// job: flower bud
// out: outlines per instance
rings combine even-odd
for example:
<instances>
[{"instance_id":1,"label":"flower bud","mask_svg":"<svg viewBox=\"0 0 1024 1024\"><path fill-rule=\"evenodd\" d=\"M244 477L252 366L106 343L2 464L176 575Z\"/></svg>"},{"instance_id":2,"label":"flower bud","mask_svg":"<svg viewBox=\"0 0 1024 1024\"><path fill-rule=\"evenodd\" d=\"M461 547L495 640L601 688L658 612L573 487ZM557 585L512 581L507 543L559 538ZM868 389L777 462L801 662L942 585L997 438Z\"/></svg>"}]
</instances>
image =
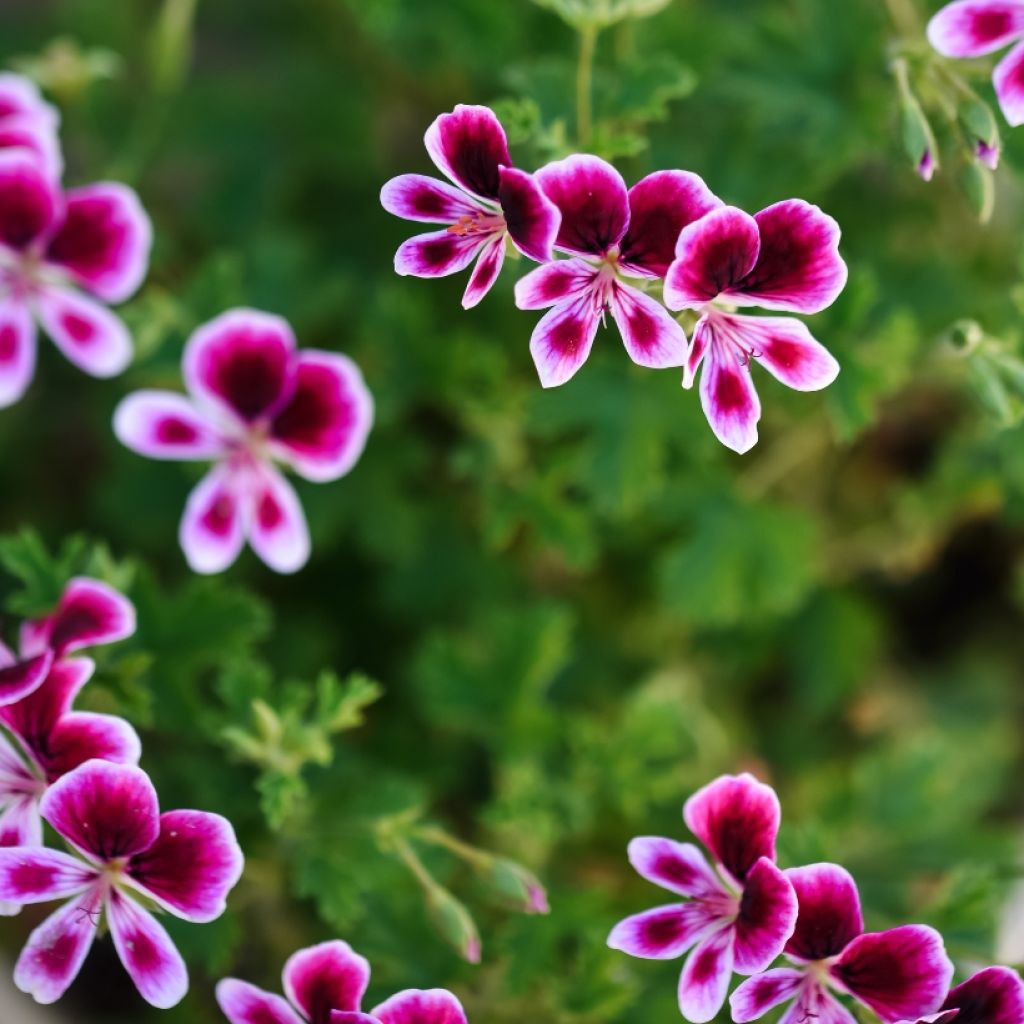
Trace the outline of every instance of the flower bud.
<instances>
[{"instance_id":1,"label":"flower bud","mask_svg":"<svg viewBox=\"0 0 1024 1024\"><path fill-rule=\"evenodd\" d=\"M474 964L481 963L481 939L475 923L464 905L446 889L439 885L434 885L427 890L426 895L428 913L437 931L467 962Z\"/></svg>"},{"instance_id":2,"label":"flower bud","mask_svg":"<svg viewBox=\"0 0 1024 1024\"><path fill-rule=\"evenodd\" d=\"M550 910L546 890L534 874L515 862L504 858L490 858L485 862L481 863L478 869L481 877L488 889L505 902L510 903L518 909L527 914L547 914Z\"/></svg>"},{"instance_id":3,"label":"flower bud","mask_svg":"<svg viewBox=\"0 0 1024 1024\"><path fill-rule=\"evenodd\" d=\"M900 92L903 138L905 148L912 161L916 171L923 180L930 181L938 167L937 146L931 126L918 100L911 90L904 74L900 76Z\"/></svg>"},{"instance_id":4,"label":"flower bud","mask_svg":"<svg viewBox=\"0 0 1024 1024\"><path fill-rule=\"evenodd\" d=\"M990 107L979 98L971 94L969 98L959 106L957 113L960 124L972 144L975 158L990 169L995 170L998 165L1000 153L1000 136L997 121Z\"/></svg>"}]
</instances>

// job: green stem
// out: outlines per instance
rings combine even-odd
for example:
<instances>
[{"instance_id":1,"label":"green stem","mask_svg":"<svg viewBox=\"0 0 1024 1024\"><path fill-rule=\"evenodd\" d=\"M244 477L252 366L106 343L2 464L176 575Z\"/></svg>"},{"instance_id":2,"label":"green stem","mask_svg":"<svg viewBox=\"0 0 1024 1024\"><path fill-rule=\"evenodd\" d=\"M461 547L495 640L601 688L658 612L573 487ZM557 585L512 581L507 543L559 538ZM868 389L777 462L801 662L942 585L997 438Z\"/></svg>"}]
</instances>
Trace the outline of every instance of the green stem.
<instances>
[{"instance_id":1,"label":"green stem","mask_svg":"<svg viewBox=\"0 0 1024 1024\"><path fill-rule=\"evenodd\" d=\"M424 841L448 850L456 856L472 864L480 864L489 860L491 855L460 840L441 829L434 826L422 826L415 830L416 836Z\"/></svg>"},{"instance_id":2,"label":"green stem","mask_svg":"<svg viewBox=\"0 0 1024 1024\"><path fill-rule=\"evenodd\" d=\"M440 887L411 846L404 838L393 836L391 840L393 848L396 853L420 884L426 893L434 892Z\"/></svg>"},{"instance_id":3,"label":"green stem","mask_svg":"<svg viewBox=\"0 0 1024 1024\"><path fill-rule=\"evenodd\" d=\"M922 32L922 26L914 0L885 0L886 6L895 25L900 34L906 37L918 37Z\"/></svg>"},{"instance_id":4,"label":"green stem","mask_svg":"<svg viewBox=\"0 0 1024 1024\"><path fill-rule=\"evenodd\" d=\"M599 28L592 22L586 22L579 27L580 47L576 78L576 104L577 140L580 147L584 149L590 145L593 133L592 91L593 69Z\"/></svg>"}]
</instances>

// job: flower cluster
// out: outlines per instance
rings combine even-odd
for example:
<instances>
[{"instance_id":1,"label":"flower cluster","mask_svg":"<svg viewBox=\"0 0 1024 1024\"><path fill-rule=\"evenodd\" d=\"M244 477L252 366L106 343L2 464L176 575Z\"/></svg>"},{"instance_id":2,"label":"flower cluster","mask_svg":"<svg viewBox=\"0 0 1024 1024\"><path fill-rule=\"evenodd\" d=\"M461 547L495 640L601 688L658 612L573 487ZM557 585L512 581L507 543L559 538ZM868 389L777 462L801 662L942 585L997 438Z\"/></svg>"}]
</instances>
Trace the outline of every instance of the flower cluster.
<instances>
[{"instance_id":1,"label":"flower cluster","mask_svg":"<svg viewBox=\"0 0 1024 1024\"><path fill-rule=\"evenodd\" d=\"M27 79L11 74L0 74L0 407L11 405L23 396L35 373L37 323L71 362L94 377L112 377L122 372L131 361L132 342L125 324L105 306L124 302L135 293L147 273L152 236L151 224L135 193L123 184L106 182L66 190L61 183L63 163L58 135L59 117Z\"/></svg>"},{"instance_id":2,"label":"flower cluster","mask_svg":"<svg viewBox=\"0 0 1024 1024\"><path fill-rule=\"evenodd\" d=\"M602 321L610 314L634 363L651 368L685 367L683 386L690 387L702 362L701 402L714 433L726 446L743 453L756 444L760 405L749 371L752 359L789 387L806 392L823 388L836 379L838 364L801 321L791 317L752 317L735 312L741 305L810 315L829 307L845 286L847 271L838 251L839 227L817 207L796 199L775 204L753 216L721 202L695 173L659 170L628 188L616 168L597 156L578 154L547 165L531 175L513 167L504 130L491 109L462 105L436 119L426 133L426 151L452 184L417 174L402 175L385 184L380 198L386 210L404 219L447 225L441 230L416 236L400 246L394 263L398 274L431 277L450 275L474 265L462 305L476 306L497 280L509 241L523 255L541 264L515 285L516 305L523 310L548 309L533 332L530 348L543 387L567 383L586 361ZM671 311L693 311L697 318L691 341ZM663 304L648 292L661 285Z\"/></svg>"},{"instance_id":3,"label":"flower cluster","mask_svg":"<svg viewBox=\"0 0 1024 1024\"><path fill-rule=\"evenodd\" d=\"M22 625L19 658L0 647L4 678L0 702L0 910L16 914L24 905L60 900L64 903L32 932L15 968L15 984L42 1004L57 1001L75 979L102 924L109 928L117 953L144 999L161 1009L179 1003L189 987L185 963L149 906L197 923L214 920L224 911L227 894L240 878L243 861L231 824L219 815L191 810L160 812L156 790L147 775L137 765L142 747L132 726L113 716L73 711L73 700L94 671L91 659L68 656L79 650L127 638L135 631L135 609L121 594L96 581L78 577L70 582L53 614ZM43 846L44 820L66 844L70 853Z\"/></svg>"},{"instance_id":4,"label":"flower cluster","mask_svg":"<svg viewBox=\"0 0 1024 1024\"><path fill-rule=\"evenodd\" d=\"M713 866L697 846L659 837L634 838L628 850L631 863L643 878L686 899L625 919L610 932L609 945L636 957L662 960L688 956L679 984L679 1004L683 1017L698 1024L712 1020L724 1005L733 973L747 977L728 998L736 1024L757 1020L774 1007L787 1005L780 1024L799 1024L813 1019L822 1024L855 1024L856 1018L842 1002L846 996L888 1023L914 1021L925 1024L1017 1024L1024 1019L1024 984L1016 973L1004 967L987 968L950 992L954 969L937 931L919 924L866 933L856 883L843 867L827 863L781 871L776 865L776 841L782 815L775 792L749 775L721 777L694 795L684 806L685 823L713 857ZM790 966L771 967L783 955Z\"/></svg>"}]
</instances>

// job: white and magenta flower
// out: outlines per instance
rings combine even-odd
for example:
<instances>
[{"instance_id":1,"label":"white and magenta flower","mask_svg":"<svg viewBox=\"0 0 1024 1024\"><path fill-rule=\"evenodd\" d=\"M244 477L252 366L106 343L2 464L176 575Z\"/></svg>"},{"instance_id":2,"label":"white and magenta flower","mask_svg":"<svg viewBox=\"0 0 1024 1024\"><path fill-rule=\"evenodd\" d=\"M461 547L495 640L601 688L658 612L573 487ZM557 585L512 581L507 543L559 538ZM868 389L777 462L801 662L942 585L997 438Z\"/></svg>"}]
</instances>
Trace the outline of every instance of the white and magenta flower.
<instances>
[{"instance_id":1,"label":"white and magenta flower","mask_svg":"<svg viewBox=\"0 0 1024 1024\"><path fill-rule=\"evenodd\" d=\"M837 223L812 204L793 199L770 206L753 217L734 207L719 207L682 231L665 282L665 303L673 310L691 309L700 312L684 374L684 387L691 387L700 364L705 362L700 387L702 406L716 436L726 446L742 454L756 444L760 405L751 377L750 362L754 359L785 385L800 391L819 390L832 382L840 371L836 360L810 333L804 323L791 317L749 317L733 312L739 305L809 314L819 312L832 304L845 285L848 271L838 251L840 232Z\"/></svg>"},{"instance_id":2,"label":"white and magenta flower","mask_svg":"<svg viewBox=\"0 0 1024 1024\"><path fill-rule=\"evenodd\" d=\"M373 402L357 366L344 355L310 349L298 351L291 327L280 317L247 309L230 310L197 330L186 345L182 371L189 395L153 390L139 391L124 399L115 413L114 430L123 444L141 454L156 459L214 461L215 465L190 494L180 529L180 542L190 566L199 573L221 572L235 561L246 541L269 567L283 574L298 571L309 559L311 538L297 492L274 465L281 462L309 481L326 482L341 478L354 466L364 448L373 418Z\"/></svg>"},{"instance_id":3,"label":"white and magenta flower","mask_svg":"<svg viewBox=\"0 0 1024 1024\"><path fill-rule=\"evenodd\" d=\"M662 305L643 291L643 284L663 278L673 260L681 230L721 204L698 176L681 170L652 173L628 190L619 172L604 160L590 155L576 155L547 165L536 173L537 182L562 215L555 248L572 255L570 260L551 262L531 272L515 285L516 303L521 310L552 307L539 322L531 337L531 352L544 388L566 383L586 361L605 313L610 311L630 357L641 366L658 368L684 365L688 347L684 330Z\"/></svg>"},{"instance_id":4,"label":"white and magenta flower","mask_svg":"<svg viewBox=\"0 0 1024 1024\"><path fill-rule=\"evenodd\" d=\"M361 1003L369 983L370 965L344 941L334 940L298 951L287 961L283 973L283 986L287 998L263 990L249 983L231 978L221 980L216 989L217 1002L231 1024L466 1024L465 1013L457 998L446 990L405 990L368 1013L361 1011Z\"/></svg>"},{"instance_id":5,"label":"white and magenta flower","mask_svg":"<svg viewBox=\"0 0 1024 1024\"><path fill-rule=\"evenodd\" d=\"M1024 0L956 0L943 7L931 20L928 27L928 40L941 55L954 58L974 58L989 54L1013 44L1013 48L996 66L993 76L994 87L1004 115L1012 126L1024 125Z\"/></svg>"},{"instance_id":6,"label":"white and magenta flower","mask_svg":"<svg viewBox=\"0 0 1024 1024\"><path fill-rule=\"evenodd\" d=\"M156 791L147 775L137 767L92 759L56 781L42 798L41 815L77 855L30 845L0 849L0 899L22 905L61 900L67 901L32 932L14 970L15 985L41 1003L51 1003L60 998L77 976L103 920L109 928L116 951L143 998L158 1009L176 1005L188 991L188 977L184 961L165 930L145 905L153 905L189 922L211 922L224 912L227 896L241 875L243 859L230 823L219 815L187 809L160 813Z\"/></svg>"},{"instance_id":7,"label":"white and magenta flower","mask_svg":"<svg viewBox=\"0 0 1024 1024\"><path fill-rule=\"evenodd\" d=\"M940 934L927 926L909 925L878 933L865 934L858 890L850 874L834 864L820 864L786 871L798 898L799 911L795 930L784 951L793 966L775 969L745 981L730 998L733 1020L740 1024L758 1019L769 1010L784 1003L790 1004L779 1024L801 1024L812 1019L821 1024L856 1024L856 1018L836 997L841 994L850 996L888 1022L922 1017L940 1010L954 973Z\"/></svg>"},{"instance_id":8,"label":"white and magenta flower","mask_svg":"<svg viewBox=\"0 0 1024 1024\"><path fill-rule=\"evenodd\" d=\"M426 132L425 145L434 164L454 185L423 175L407 174L392 179L382 188L381 203L387 211L406 220L449 225L443 230L415 236L400 247L395 258L395 269L400 276L437 277L458 273L476 261L461 304L468 309L479 303L495 283L503 265L507 237L526 256L540 263L550 260L559 220L558 210L543 194L532 176L513 167L505 132L494 112L483 106L457 105L453 112L439 116Z\"/></svg>"},{"instance_id":9,"label":"white and magenta flower","mask_svg":"<svg viewBox=\"0 0 1024 1024\"><path fill-rule=\"evenodd\" d=\"M41 161L27 149L0 149L0 408L12 404L24 394L35 372L37 323L71 362L95 378L119 375L131 360L132 346L128 328L104 305L125 302L140 286L147 272L152 233L150 223L134 191L118 183L99 183L63 192Z\"/></svg>"},{"instance_id":10,"label":"white and magenta flower","mask_svg":"<svg viewBox=\"0 0 1024 1024\"><path fill-rule=\"evenodd\" d=\"M623 920L609 935L608 945L640 958L667 960L690 953L679 982L679 1006L684 1017L697 1024L712 1020L723 1006L733 972L748 976L764 971L781 954L797 920L797 901L791 883L775 864L777 835L781 817L778 799L772 789L746 774L722 777L695 794L684 807L684 818L690 830L702 841L715 860L714 869L695 845L656 837L634 838L629 847L630 862L641 876L659 886L687 898L687 902L664 906Z\"/></svg>"}]
</instances>

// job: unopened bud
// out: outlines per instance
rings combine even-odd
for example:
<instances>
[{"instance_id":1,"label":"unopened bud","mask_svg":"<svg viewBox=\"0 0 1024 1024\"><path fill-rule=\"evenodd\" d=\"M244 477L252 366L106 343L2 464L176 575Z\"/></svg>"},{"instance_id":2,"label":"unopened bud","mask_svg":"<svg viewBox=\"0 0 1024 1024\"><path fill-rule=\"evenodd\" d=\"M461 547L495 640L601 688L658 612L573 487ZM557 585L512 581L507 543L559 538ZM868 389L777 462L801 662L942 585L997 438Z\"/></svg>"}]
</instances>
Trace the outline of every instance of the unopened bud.
<instances>
[{"instance_id":1,"label":"unopened bud","mask_svg":"<svg viewBox=\"0 0 1024 1024\"><path fill-rule=\"evenodd\" d=\"M438 885L430 888L426 895L428 911L434 926L443 938L469 963L478 964L481 959L481 939L475 923L464 905L447 890Z\"/></svg>"},{"instance_id":2,"label":"unopened bud","mask_svg":"<svg viewBox=\"0 0 1024 1024\"><path fill-rule=\"evenodd\" d=\"M550 910L546 890L534 874L516 862L503 858L491 858L479 866L479 872L484 882L492 892L505 902L528 914L547 914Z\"/></svg>"},{"instance_id":3,"label":"unopened bud","mask_svg":"<svg viewBox=\"0 0 1024 1024\"><path fill-rule=\"evenodd\" d=\"M919 102L910 87L905 69L900 65L897 74L900 91L903 137L904 145L916 171L923 180L930 181L938 167L937 146L931 126Z\"/></svg>"}]
</instances>

